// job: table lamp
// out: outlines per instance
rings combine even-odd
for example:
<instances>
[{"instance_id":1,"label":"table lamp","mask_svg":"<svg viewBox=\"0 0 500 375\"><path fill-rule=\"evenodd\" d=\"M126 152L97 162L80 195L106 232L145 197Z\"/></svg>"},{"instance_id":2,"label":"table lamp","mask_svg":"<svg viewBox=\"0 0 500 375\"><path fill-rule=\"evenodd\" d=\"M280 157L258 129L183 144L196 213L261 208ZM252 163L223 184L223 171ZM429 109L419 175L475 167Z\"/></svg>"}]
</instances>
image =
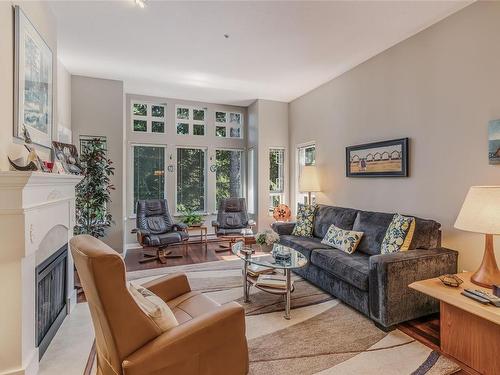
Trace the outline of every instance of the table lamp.
<instances>
[{"instance_id":1,"label":"table lamp","mask_svg":"<svg viewBox=\"0 0 500 375\"><path fill-rule=\"evenodd\" d=\"M316 166L304 166L302 168L299 183L299 191L303 193L308 193L308 204L311 204L311 192L317 192L321 191L320 188L318 172Z\"/></svg>"},{"instance_id":2,"label":"table lamp","mask_svg":"<svg viewBox=\"0 0 500 375\"><path fill-rule=\"evenodd\" d=\"M500 272L496 262L493 243L493 235L500 235L500 186L474 186L470 188L454 226L458 229L472 232L485 234L485 248L482 262L479 268L471 277L471 281L476 284L485 287L490 288L494 285L500 283Z\"/></svg>"}]
</instances>

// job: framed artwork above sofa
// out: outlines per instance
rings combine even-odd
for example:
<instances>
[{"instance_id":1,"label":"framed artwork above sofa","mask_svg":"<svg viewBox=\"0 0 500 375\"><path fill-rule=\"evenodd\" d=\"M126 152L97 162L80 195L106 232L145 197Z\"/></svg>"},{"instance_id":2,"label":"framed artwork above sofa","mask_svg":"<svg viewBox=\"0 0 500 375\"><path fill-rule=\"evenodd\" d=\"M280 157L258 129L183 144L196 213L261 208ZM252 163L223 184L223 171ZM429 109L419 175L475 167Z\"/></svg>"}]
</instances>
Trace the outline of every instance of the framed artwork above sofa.
<instances>
[{"instance_id":1,"label":"framed artwork above sofa","mask_svg":"<svg viewBox=\"0 0 500 375\"><path fill-rule=\"evenodd\" d=\"M391 140L346 147L346 177L408 177L408 168L409 138L406 138Z\"/></svg>"}]
</instances>

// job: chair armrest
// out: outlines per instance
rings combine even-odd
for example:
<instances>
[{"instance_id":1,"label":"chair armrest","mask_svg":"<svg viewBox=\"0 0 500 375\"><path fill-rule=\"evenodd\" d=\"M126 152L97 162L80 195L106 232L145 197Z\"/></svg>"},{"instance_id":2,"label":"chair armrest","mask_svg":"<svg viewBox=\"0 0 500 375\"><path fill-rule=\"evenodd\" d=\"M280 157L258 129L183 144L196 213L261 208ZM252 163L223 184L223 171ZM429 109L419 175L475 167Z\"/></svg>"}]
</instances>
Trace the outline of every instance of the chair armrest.
<instances>
[{"instance_id":1,"label":"chair armrest","mask_svg":"<svg viewBox=\"0 0 500 375\"><path fill-rule=\"evenodd\" d=\"M295 222L275 222L273 223L272 224L272 228L277 234L282 235L291 235L293 230L295 226Z\"/></svg>"},{"instance_id":2,"label":"chair armrest","mask_svg":"<svg viewBox=\"0 0 500 375\"><path fill-rule=\"evenodd\" d=\"M125 375L167 374L190 373L198 373L199 369L203 369L204 374L227 374L242 375L248 372L248 352L245 334L245 320L243 308L235 302L231 302L165 332L130 355L123 361L122 366Z\"/></svg>"},{"instance_id":3,"label":"chair armrest","mask_svg":"<svg viewBox=\"0 0 500 375\"><path fill-rule=\"evenodd\" d=\"M186 229L189 226L182 222L178 222L173 224L172 227L175 231L182 231Z\"/></svg>"},{"instance_id":4,"label":"chair armrest","mask_svg":"<svg viewBox=\"0 0 500 375\"><path fill-rule=\"evenodd\" d=\"M144 284L142 286L155 294L165 301L169 301L179 296L187 293L191 291L191 289L186 274L177 274L169 275L155 279Z\"/></svg>"},{"instance_id":5,"label":"chair armrest","mask_svg":"<svg viewBox=\"0 0 500 375\"><path fill-rule=\"evenodd\" d=\"M144 229L135 228L131 230L131 234L132 233L137 235L137 240L139 243L139 244L143 245L145 236L150 234L152 233L148 230Z\"/></svg>"},{"instance_id":6,"label":"chair armrest","mask_svg":"<svg viewBox=\"0 0 500 375\"><path fill-rule=\"evenodd\" d=\"M255 220L251 219L249 219L247 223L247 226L252 227L254 227L256 224Z\"/></svg>"},{"instance_id":7,"label":"chair armrest","mask_svg":"<svg viewBox=\"0 0 500 375\"><path fill-rule=\"evenodd\" d=\"M369 260L369 292L370 314L371 318L386 327L433 313L438 311L438 302L434 299L409 288L408 285L416 281L437 277L444 274L457 272L458 252L444 248L437 248L427 250L419 249L389 254L372 255Z\"/></svg>"},{"instance_id":8,"label":"chair armrest","mask_svg":"<svg viewBox=\"0 0 500 375\"><path fill-rule=\"evenodd\" d=\"M214 220L214 222L213 220L211 224L213 227L217 227L216 228L220 226L220 223L218 221Z\"/></svg>"}]
</instances>

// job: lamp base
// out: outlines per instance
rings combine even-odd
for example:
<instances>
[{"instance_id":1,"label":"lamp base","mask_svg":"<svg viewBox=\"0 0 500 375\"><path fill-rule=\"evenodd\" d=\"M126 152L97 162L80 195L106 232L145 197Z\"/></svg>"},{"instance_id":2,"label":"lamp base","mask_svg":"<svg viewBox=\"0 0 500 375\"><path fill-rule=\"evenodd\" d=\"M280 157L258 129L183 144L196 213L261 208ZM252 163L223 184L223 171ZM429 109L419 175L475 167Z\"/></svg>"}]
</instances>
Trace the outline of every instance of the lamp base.
<instances>
[{"instance_id":1,"label":"lamp base","mask_svg":"<svg viewBox=\"0 0 500 375\"><path fill-rule=\"evenodd\" d=\"M500 284L500 271L497 265L495 256L494 252L493 241L493 235L489 234L486 234L485 243L485 249L483 259L481 264L479 268L471 277L471 282L478 285L491 289L493 285Z\"/></svg>"}]
</instances>

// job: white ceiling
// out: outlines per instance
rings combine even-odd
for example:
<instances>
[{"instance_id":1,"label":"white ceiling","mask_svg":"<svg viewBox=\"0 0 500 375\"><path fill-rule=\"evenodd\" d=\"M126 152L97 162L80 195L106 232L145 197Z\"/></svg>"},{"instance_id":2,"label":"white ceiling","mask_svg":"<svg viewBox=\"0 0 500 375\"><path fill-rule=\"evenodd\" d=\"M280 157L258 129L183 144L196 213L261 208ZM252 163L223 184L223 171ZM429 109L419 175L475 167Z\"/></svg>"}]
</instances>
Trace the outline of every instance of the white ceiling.
<instances>
[{"instance_id":1,"label":"white ceiling","mask_svg":"<svg viewBox=\"0 0 500 375\"><path fill-rule=\"evenodd\" d=\"M222 2L170 2L148 1L144 9L139 8L133 0L96 2L70 1L53 1L50 5L58 21L58 53L62 62L72 74L123 80L126 92L131 93L232 104L247 105L257 98L289 102L469 4L471 1L408 1L390 2L368 1L318 2L307 1L297 2L254 1ZM223 34L231 35L227 40Z\"/></svg>"}]
</instances>

